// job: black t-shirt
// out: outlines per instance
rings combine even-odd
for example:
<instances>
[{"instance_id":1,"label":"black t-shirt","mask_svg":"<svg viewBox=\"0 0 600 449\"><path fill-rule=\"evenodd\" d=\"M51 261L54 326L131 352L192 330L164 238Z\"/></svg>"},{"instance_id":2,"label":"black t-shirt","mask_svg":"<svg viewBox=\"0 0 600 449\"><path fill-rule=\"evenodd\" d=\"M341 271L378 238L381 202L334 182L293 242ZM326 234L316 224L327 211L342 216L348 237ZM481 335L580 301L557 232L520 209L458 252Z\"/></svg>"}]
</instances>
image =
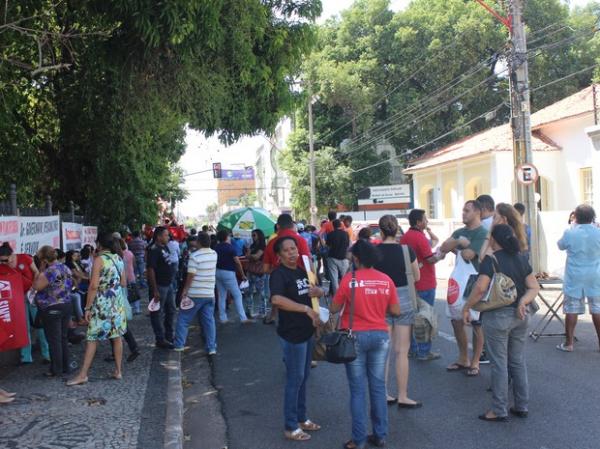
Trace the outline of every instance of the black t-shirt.
<instances>
[{"instance_id":1,"label":"black t-shirt","mask_svg":"<svg viewBox=\"0 0 600 449\"><path fill-rule=\"evenodd\" d=\"M305 271L301 268L291 269L281 265L271 273L269 282L271 295L279 295L301 304L311 307L311 301L308 295L308 291L310 285ZM302 343L309 339L314 333L314 329L312 321L306 313L290 312L279 309L279 324L277 330L278 335L285 340L294 343Z\"/></svg>"},{"instance_id":2,"label":"black t-shirt","mask_svg":"<svg viewBox=\"0 0 600 449\"><path fill-rule=\"evenodd\" d=\"M155 243L148 251L147 267L154 270L157 285L164 286L170 285L172 281L174 273L174 269L169 260L170 256L170 252L167 246L162 246Z\"/></svg>"},{"instance_id":3,"label":"black t-shirt","mask_svg":"<svg viewBox=\"0 0 600 449\"><path fill-rule=\"evenodd\" d=\"M346 258L348 249L350 243L348 233L338 228L326 235L326 242L329 249L328 257L330 257L342 260Z\"/></svg>"},{"instance_id":4,"label":"black t-shirt","mask_svg":"<svg viewBox=\"0 0 600 449\"><path fill-rule=\"evenodd\" d=\"M525 280L528 275L532 273L532 268L527 259L523 254L511 255L503 250L495 251L494 255L497 261L496 267L496 271L503 273L511 278L515 284L517 291L517 300L509 307L517 307L520 300L526 291L526 287ZM481 263L479 269L479 273L492 278L494 274L493 258L487 255Z\"/></svg>"},{"instance_id":5,"label":"black t-shirt","mask_svg":"<svg viewBox=\"0 0 600 449\"><path fill-rule=\"evenodd\" d=\"M377 246L381 254L381 260L373 267L376 269L388 275L393 280L396 287L406 286L408 284L406 274L406 270L402 248L400 244L386 244L382 243ZM412 249L408 247L411 264L416 259L416 255Z\"/></svg>"}]
</instances>

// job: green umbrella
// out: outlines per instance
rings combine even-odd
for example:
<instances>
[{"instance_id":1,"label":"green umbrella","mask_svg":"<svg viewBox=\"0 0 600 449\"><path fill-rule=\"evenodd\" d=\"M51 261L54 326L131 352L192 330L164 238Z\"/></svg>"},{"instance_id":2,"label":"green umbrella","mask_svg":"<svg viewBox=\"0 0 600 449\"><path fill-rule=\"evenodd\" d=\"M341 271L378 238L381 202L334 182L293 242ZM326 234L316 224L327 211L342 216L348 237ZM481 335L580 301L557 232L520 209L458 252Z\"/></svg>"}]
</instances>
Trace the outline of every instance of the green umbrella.
<instances>
[{"instance_id":1,"label":"green umbrella","mask_svg":"<svg viewBox=\"0 0 600 449\"><path fill-rule=\"evenodd\" d=\"M269 212L261 208L246 207L231 211L223 215L217 226L218 230L224 229L230 231L234 236L238 236L244 238L250 238L253 229L261 229L267 237L274 233L275 220L271 216Z\"/></svg>"}]
</instances>

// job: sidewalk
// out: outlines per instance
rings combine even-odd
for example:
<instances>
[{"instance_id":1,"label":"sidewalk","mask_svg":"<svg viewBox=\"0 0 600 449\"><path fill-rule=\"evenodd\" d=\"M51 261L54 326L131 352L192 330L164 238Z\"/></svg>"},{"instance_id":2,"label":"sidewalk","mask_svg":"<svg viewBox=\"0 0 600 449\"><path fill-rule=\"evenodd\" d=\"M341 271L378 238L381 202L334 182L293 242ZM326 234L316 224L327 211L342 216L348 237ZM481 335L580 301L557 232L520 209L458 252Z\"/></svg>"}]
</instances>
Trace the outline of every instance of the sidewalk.
<instances>
[{"instance_id":1,"label":"sidewalk","mask_svg":"<svg viewBox=\"0 0 600 449\"><path fill-rule=\"evenodd\" d=\"M172 415L181 412L173 408L173 398L167 397L178 395L168 393L169 377L180 376L179 354L154 348L154 337L145 308L141 315L135 316L130 325L142 353L132 364L125 361L129 351L124 341L123 379L119 381L107 378L114 365L103 360L111 353L109 342L100 343L89 377L89 384L68 388L62 379L48 379L43 376L49 365L41 365L39 354L34 354L35 363L17 367L0 380L0 387L18 393L17 400L8 405L0 407L0 446L15 449L52 449L56 448L83 449L162 449L167 439L165 428L167 424L167 399L170 399L169 410ZM85 343L70 346L72 360L81 363ZM177 444L169 444L170 448L178 448ZM181 403L181 390L179 386L179 403Z\"/></svg>"}]
</instances>

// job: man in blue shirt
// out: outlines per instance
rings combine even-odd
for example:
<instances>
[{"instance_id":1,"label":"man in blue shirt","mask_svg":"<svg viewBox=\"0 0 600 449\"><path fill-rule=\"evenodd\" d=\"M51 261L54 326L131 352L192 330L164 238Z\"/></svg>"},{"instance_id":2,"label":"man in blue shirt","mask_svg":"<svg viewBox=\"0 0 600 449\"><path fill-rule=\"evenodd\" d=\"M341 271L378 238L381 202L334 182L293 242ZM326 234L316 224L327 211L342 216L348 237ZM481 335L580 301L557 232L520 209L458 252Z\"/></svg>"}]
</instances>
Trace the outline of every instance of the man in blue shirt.
<instances>
[{"instance_id":1,"label":"man in blue shirt","mask_svg":"<svg viewBox=\"0 0 600 449\"><path fill-rule=\"evenodd\" d=\"M577 224L573 227L566 230L558 243L559 249L567 251L567 259L563 283L564 301L563 308L566 315L565 325L566 341L556 347L560 350L566 352L573 352L574 332L577 323L578 315L585 313L585 298L587 297L588 306L598 337L600 347L600 229L594 221L596 216L593 208L588 205L580 205L574 210Z\"/></svg>"}]
</instances>

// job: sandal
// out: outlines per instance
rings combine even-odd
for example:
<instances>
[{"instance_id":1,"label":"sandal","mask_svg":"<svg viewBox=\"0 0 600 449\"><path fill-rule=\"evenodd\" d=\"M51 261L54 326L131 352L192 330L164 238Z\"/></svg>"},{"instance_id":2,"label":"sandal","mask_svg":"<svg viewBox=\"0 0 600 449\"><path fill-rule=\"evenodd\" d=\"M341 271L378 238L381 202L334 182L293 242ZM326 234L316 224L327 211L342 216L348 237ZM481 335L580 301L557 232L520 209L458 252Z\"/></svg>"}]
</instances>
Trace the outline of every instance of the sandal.
<instances>
[{"instance_id":1,"label":"sandal","mask_svg":"<svg viewBox=\"0 0 600 449\"><path fill-rule=\"evenodd\" d=\"M303 431L301 428L299 428L293 431L285 431L284 434L286 438L287 439L295 441L306 441L311 439L311 436Z\"/></svg>"},{"instance_id":2,"label":"sandal","mask_svg":"<svg viewBox=\"0 0 600 449\"><path fill-rule=\"evenodd\" d=\"M446 368L448 372L449 371L458 371L465 370L469 369L469 366L460 364L461 363L455 362L454 362Z\"/></svg>"},{"instance_id":3,"label":"sandal","mask_svg":"<svg viewBox=\"0 0 600 449\"><path fill-rule=\"evenodd\" d=\"M112 373L108 375L109 378L115 380L121 380L122 378L122 374Z\"/></svg>"},{"instance_id":4,"label":"sandal","mask_svg":"<svg viewBox=\"0 0 600 449\"><path fill-rule=\"evenodd\" d=\"M306 431L317 431L321 429L321 426L307 419L305 422L299 423L298 424L300 429Z\"/></svg>"},{"instance_id":5,"label":"sandal","mask_svg":"<svg viewBox=\"0 0 600 449\"><path fill-rule=\"evenodd\" d=\"M469 367L465 373L466 376L471 377L475 377L479 376L480 372L480 370L479 368L471 367L470 369Z\"/></svg>"},{"instance_id":6,"label":"sandal","mask_svg":"<svg viewBox=\"0 0 600 449\"><path fill-rule=\"evenodd\" d=\"M88 377L85 377L85 378L78 380L75 378L70 380L66 382L66 386L73 386L80 385L84 384L88 382Z\"/></svg>"},{"instance_id":7,"label":"sandal","mask_svg":"<svg viewBox=\"0 0 600 449\"><path fill-rule=\"evenodd\" d=\"M344 449L362 449L365 447L363 446L359 446L352 440L348 440L343 446Z\"/></svg>"},{"instance_id":8,"label":"sandal","mask_svg":"<svg viewBox=\"0 0 600 449\"><path fill-rule=\"evenodd\" d=\"M564 343L562 343L556 346L557 351L558 350L564 352L573 352L573 345L569 346Z\"/></svg>"},{"instance_id":9,"label":"sandal","mask_svg":"<svg viewBox=\"0 0 600 449\"><path fill-rule=\"evenodd\" d=\"M495 416L491 417L486 414L490 412L487 412L483 414L478 416L479 419L484 421L493 422L508 422L509 420L508 416Z\"/></svg>"}]
</instances>

